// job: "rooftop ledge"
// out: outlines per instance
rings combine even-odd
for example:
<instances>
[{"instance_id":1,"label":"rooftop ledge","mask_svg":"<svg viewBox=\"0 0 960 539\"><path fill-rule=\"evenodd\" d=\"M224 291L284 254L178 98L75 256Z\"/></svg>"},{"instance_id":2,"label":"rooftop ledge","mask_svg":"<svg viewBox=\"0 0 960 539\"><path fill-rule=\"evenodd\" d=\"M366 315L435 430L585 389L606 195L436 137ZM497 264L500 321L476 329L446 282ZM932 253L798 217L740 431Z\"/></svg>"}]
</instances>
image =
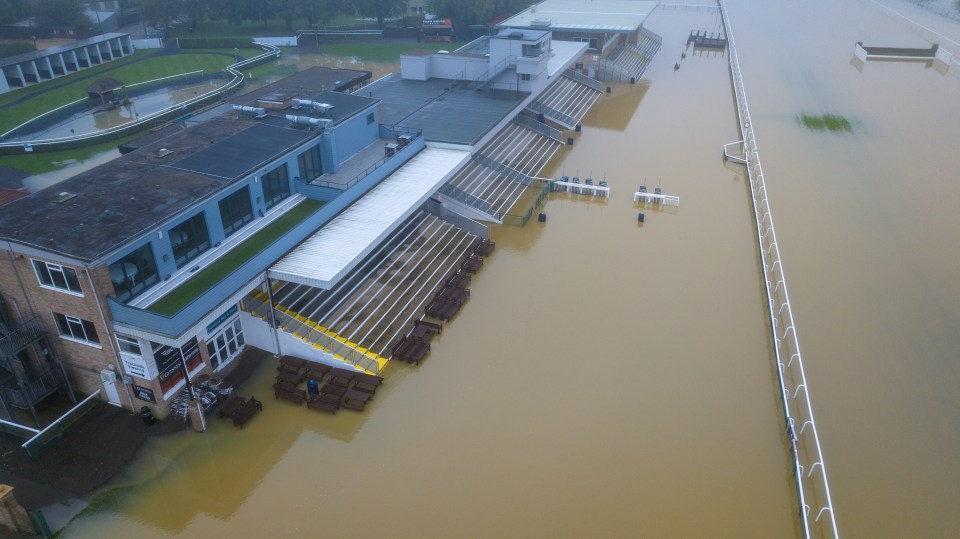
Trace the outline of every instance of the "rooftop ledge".
<instances>
[{"instance_id":1,"label":"rooftop ledge","mask_svg":"<svg viewBox=\"0 0 960 539\"><path fill-rule=\"evenodd\" d=\"M212 263L201 270L175 289L146 308L148 311L168 316L175 314L206 292L228 275L261 252L323 206L323 202L306 199L257 232ZM272 262L266 260L264 270Z\"/></svg>"}]
</instances>

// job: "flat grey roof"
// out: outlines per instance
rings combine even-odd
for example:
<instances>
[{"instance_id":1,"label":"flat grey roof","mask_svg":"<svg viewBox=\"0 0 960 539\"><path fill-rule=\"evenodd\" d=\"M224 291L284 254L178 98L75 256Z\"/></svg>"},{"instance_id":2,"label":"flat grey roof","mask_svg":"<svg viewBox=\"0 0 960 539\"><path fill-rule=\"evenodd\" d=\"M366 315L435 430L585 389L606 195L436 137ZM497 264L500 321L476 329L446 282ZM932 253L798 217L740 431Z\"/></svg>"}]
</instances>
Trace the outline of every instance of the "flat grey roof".
<instances>
[{"instance_id":1,"label":"flat grey roof","mask_svg":"<svg viewBox=\"0 0 960 539\"><path fill-rule=\"evenodd\" d=\"M242 131L203 149L188 157L175 162L170 166L175 169L218 177L227 180L235 180L267 161L283 153L288 149L316 136L317 133L305 130L285 128L264 123L258 123Z\"/></svg>"},{"instance_id":2,"label":"flat grey roof","mask_svg":"<svg viewBox=\"0 0 960 539\"><path fill-rule=\"evenodd\" d=\"M501 120L511 113L529 94L504 91L477 91L474 84L468 83L453 84L454 80L432 79L426 81L404 80L400 74L393 73L361 89L358 93L382 99L381 116L383 124L389 126L396 125L405 129L422 131L425 140L457 144L472 145Z\"/></svg>"},{"instance_id":3,"label":"flat grey roof","mask_svg":"<svg viewBox=\"0 0 960 539\"><path fill-rule=\"evenodd\" d=\"M0 60L0 68L24 62L38 59L73 50L81 47L98 43L121 37L129 36L129 33L108 33L89 38L81 39L70 43L49 48L25 53Z\"/></svg>"},{"instance_id":4,"label":"flat grey roof","mask_svg":"<svg viewBox=\"0 0 960 539\"><path fill-rule=\"evenodd\" d=\"M608 31L619 32L626 32L638 30L645 19L659 4L659 0L591 0L587 3L583 0L545 0L501 22L498 27L534 28L541 30L553 30L600 32Z\"/></svg>"},{"instance_id":5,"label":"flat grey roof","mask_svg":"<svg viewBox=\"0 0 960 539\"><path fill-rule=\"evenodd\" d=\"M260 98L279 92L304 96L327 91L341 92L355 85L372 78L372 72L356 70L321 67L317 66L309 68L276 82L231 99L231 103L242 104L250 104Z\"/></svg>"},{"instance_id":6,"label":"flat grey roof","mask_svg":"<svg viewBox=\"0 0 960 539\"><path fill-rule=\"evenodd\" d=\"M551 32L540 30L535 30L519 28L507 28L501 30L498 34L489 37L492 39L516 39L510 36L518 34L519 33L521 39L527 41L533 41L538 40L548 35Z\"/></svg>"},{"instance_id":7,"label":"flat grey roof","mask_svg":"<svg viewBox=\"0 0 960 539\"><path fill-rule=\"evenodd\" d=\"M286 130L250 120L238 119L229 114L188 129L174 131L170 136L152 142L133 152L4 206L0 214L0 238L89 262L96 261L134 240L206 198L227 188L234 180L183 169L177 164L197 162L196 156L239 134L246 144L233 147L244 151L251 142L267 145L273 153L283 151L283 144L296 144L318 132ZM61 203L54 202L62 191L76 196ZM171 151L170 155L158 157L157 152L161 147ZM269 138L283 137L279 143Z\"/></svg>"}]
</instances>

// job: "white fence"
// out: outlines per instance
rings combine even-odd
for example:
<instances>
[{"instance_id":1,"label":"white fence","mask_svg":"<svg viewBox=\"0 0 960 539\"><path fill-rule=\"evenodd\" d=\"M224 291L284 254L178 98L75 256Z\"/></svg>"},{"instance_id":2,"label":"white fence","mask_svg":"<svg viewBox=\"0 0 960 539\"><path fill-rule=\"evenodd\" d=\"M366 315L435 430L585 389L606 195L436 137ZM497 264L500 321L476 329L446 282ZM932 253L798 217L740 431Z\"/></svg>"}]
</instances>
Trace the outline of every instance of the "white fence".
<instances>
[{"instance_id":1,"label":"white fence","mask_svg":"<svg viewBox=\"0 0 960 539\"><path fill-rule=\"evenodd\" d=\"M730 20L722 0L718 0L728 42L729 67L735 93L745 162L747 169L756 221L758 242L766 288L781 399L786 423L785 431L790 444L793 469L798 499L803 537L839 537L822 453L813 414L809 391L799 347L796 326L792 314L783 267L781 260L754 131L751 121Z\"/></svg>"},{"instance_id":2,"label":"white fence","mask_svg":"<svg viewBox=\"0 0 960 539\"><path fill-rule=\"evenodd\" d=\"M132 40L132 44L134 49L138 50L147 49L158 49L163 48L163 43L161 38L149 38L145 39Z\"/></svg>"}]
</instances>

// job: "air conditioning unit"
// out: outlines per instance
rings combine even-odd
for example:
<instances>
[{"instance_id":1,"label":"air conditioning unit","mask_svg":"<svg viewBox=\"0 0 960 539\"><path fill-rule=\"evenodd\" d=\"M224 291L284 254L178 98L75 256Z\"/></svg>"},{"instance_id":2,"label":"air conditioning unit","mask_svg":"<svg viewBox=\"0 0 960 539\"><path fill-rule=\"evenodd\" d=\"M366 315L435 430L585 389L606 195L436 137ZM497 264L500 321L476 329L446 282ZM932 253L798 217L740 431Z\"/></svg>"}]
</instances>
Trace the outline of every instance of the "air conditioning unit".
<instances>
[{"instance_id":1,"label":"air conditioning unit","mask_svg":"<svg viewBox=\"0 0 960 539\"><path fill-rule=\"evenodd\" d=\"M104 385L108 384L112 384L117 382L117 372L110 370L102 370L100 373L101 380Z\"/></svg>"}]
</instances>

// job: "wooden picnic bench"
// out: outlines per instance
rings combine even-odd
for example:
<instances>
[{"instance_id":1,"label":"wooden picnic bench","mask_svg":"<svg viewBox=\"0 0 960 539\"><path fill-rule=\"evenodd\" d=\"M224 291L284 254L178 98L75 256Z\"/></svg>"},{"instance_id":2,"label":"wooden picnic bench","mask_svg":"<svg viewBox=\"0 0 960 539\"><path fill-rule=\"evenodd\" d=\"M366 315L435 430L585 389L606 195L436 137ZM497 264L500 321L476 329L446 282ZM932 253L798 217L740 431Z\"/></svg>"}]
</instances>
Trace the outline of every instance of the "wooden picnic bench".
<instances>
[{"instance_id":1,"label":"wooden picnic bench","mask_svg":"<svg viewBox=\"0 0 960 539\"><path fill-rule=\"evenodd\" d=\"M482 267L483 263L483 259L478 257L472 254L470 257L463 261L460 268L469 273L475 273Z\"/></svg>"},{"instance_id":2,"label":"wooden picnic bench","mask_svg":"<svg viewBox=\"0 0 960 539\"><path fill-rule=\"evenodd\" d=\"M339 397L343 395L347 391L347 387L338 385L328 382L319 388L319 393L322 395L335 395Z\"/></svg>"},{"instance_id":3,"label":"wooden picnic bench","mask_svg":"<svg viewBox=\"0 0 960 539\"><path fill-rule=\"evenodd\" d=\"M367 402L369 401L372 396L368 393L360 391L348 390L343 397L342 407L357 411L363 411Z\"/></svg>"},{"instance_id":4,"label":"wooden picnic bench","mask_svg":"<svg viewBox=\"0 0 960 539\"><path fill-rule=\"evenodd\" d=\"M233 417L235 414L246 402L245 398L238 396L233 396L223 407L218 413L219 417L227 418L228 417Z\"/></svg>"},{"instance_id":5,"label":"wooden picnic bench","mask_svg":"<svg viewBox=\"0 0 960 539\"><path fill-rule=\"evenodd\" d=\"M245 424L255 415L262 410L262 402L257 400L252 395L249 400L245 401L241 407L233 414L232 418L234 426L238 426L242 429Z\"/></svg>"},{"instance_id":6,"label":"wooden picnic bench","mask_svg":"<svg viewBox=\"0 0 960 539\"><path fill-rule=\"evenodd\" d=\"M275 387L275 398L283 398L298 405L302 405L307 399L306 391L299 389L291 389L288 387Z\"/></svg>"},{"instance_id":7,"label":"wooden picnic bench","mask_svg":"<svg viewBox=\"0 0 960 539\"><path fill-rule=\"evenodd\" d=\"M484 239L479 242L475 248L474 253L481 256L486 256L490 255L493 251L496 244L488 239Z\"/></svg>"},{"instance_id":8,"label":"wooden picnic bench","mask_svg":"<svg viewBox=\"0 0 960 539\"><path fill-rule=\"evenodd\" d=\"M445 321L449 321L459 310L462 306L462 302L458 302L448 298L435 298L425 309L425 314L434 318Z\"/></svg>"},{"instance_id":9,"label":"wooden picnic bench","mask_svg":"<svg viewBox=\"0 0 960 539\"><path fill-rule=\"evenodd\" d=\"M430 350L430 345L416 338L402 337L392 350L392 357L415 364L418 364Z\"/></svg>"},{"instance_id":10,"label":"wooden picnic bench","mask_svg":"<svg viewBox=\"0 0 960 539\"><path fill-rule=\"evenodd\" d=\"M366 392L371 394L375 393L376 389L384 382L382 377L364 373L356 373L355 385L353 389Z\"/></svg>"},{"instance_id":11,"label":"wooden picnic bench","mask_svg":"<svg viewBox=\"0 0 960 539\"><path fill-rule=\"evenodd\" d=\"M470 297L470 290L462 287L458 287L446 286L437 293L436 298L441 299L447 299L462 304Z\"/></svg>"},{"instance_id":12,"label":"wooden picnic bench","mask_svg":"<svg viewBox=\"0 0 960 539\"><path fill-rule=\"evenodd\" d=\"M327 399L325 399L323 395L318 395L316 396L311 396L307 403L307 408L321 411L325 411L334 414L340 407L339 397L334 401Z\"/></svg>"},{"instance_id":13,"label":"wooden picnic bench","mask_svg":"<svg viewBox=\"0 0 960 539\"><path fill-rule=\"evenodd\" d=\"M449 278L444 286L464 287L469 284L472 278L470 274L466 272L461 271L457 271L454 275Z\"/></svg>"}]
</instances>

